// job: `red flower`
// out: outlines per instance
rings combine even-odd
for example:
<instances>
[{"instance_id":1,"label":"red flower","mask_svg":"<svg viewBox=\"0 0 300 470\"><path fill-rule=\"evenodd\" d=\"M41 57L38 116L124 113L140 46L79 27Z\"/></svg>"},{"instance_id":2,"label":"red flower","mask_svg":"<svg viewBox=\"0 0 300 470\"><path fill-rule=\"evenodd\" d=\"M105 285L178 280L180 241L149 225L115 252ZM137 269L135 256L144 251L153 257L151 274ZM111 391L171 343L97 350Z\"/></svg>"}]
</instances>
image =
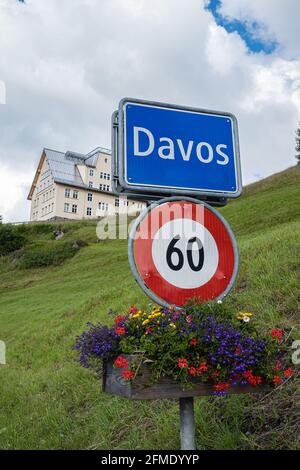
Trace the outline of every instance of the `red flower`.
<instances>
[{"instance_id":1,"label":"red flower","mask_svg":"<svg viewBox=\"0 0 300 470\"><path fill-rule=\"evenodd\" d=\"M189 373L190 375L194 376L196 373L196 368L192 366L191 368L190 366Z\"/></svg>"},{"instance_id":2,"label":"red flower","mask_svg":"<svg viewBox=\"0 0 300 470\"><path fill-rule=\"evenodd\" d=\"M252 376L253 376L253 371L251 370L247 370L249 371L246 371L242 374L244 378L248 378L247 379Z\"/></svg>"},{"instance_id":3,"label":"red flower","mask_svg":"<svg viewBox=\"0 0 300 470\"><path fill-rule=\"evenodd\" d=\"M115 319L114 321L117 326L119 323L120 323L125 321L126 319L126 317L122 315L118 315Z\"/></svg>"},{"instance_id":4,"label":"red flower","mask_svg":"<svg viewBox=\"0 0 300 470\"><path fill-rule=\"evenodd\" d=\"M218 377L220 374L220 372L216 370L216 371L213 372L213 376L216 377Z\"/></svg>"},{"instance_id":5,"label":"red flower","mask_svg":"<svg viewBox=\"0 0 300 470\"><path fill-rule=\"evenodd\" d=\"M132 371L128 369L129 370L124 370L122 373L122 377L127 381L133 380L135 376L135 373Z\"/></svg>"},{"instance_id":6,"label":"red flower","mask_svg":"<svg viewBox=\"0 0 300 470\"><path fill-rule=\"evenodd\" d=\"M246 378L251 386L255 387L261 384L262 383L262 379L261 376L256 376L254 375L252 370L247 370L249 371L246 371L242 374L244 378Z\"/></svg>"},{"instance_id":7,"label":"red flower","mask_svg":"<svg viewBox=\"0 0 300 470\"><path fill-rule=\"evenodd\" d=\"M153 325L149 327L146 329L146 334L151 334L151 333L153 329Z\"/></svg>"},{"instance_id":8,"label":"red flower","mask_svg":"<svg viewBox=\"0 0 300 470\"><path fill-rule=\"evenodd\" d=\"M195 338L193 338L190 343L190 346L194 346L194 348L197 344L197 339Z\"/></svg>"},{"instance_id":9,"label":"red flower","mask_svg":"<svg viewBox=\"0 0 300 470\"><path fill-rule=\"evenodd\" d=\"M189 323L191 323L193 319L192 315L188 315L186 318L186 321Z\"/></svg>"},{"instance_id":10,"label":"red flower","mask_svg":"<svg viewBox=\"0 0 300 470\"><path fill-rule=\"evenodd\" d=\"M197 374L200 375L205 371L208 369L207 364L206 362L202 362L198 368L197 369Z\"/></svg>"},{"instance_id":11,"label":"red flower","mask_svg":"<svg viewBox=\"0 0 300 470\"><path fill-rule=\"evenodd\" d=\"M188 363L186 359L178 359L178 368L183 369L183 368L187 368L188 367Z\"/></svg>"},{"instance_id":12,"label":"red flower","mask_svg":"<svg viewBox=\"0 0 300 470\"><path fill-rule=\"evenodd\" d=\"M248 378L248 381L251 386L255 387L261 384L262 382L262 378L259 376L252 376Z\"/></svg>"},{"instance_id":13,"label":"red flower","mask_svg":"<svg viewBox=\"0 0 300 470\"><path fill-rule=\"evenodd\" d=\"M276 385L280 385L281 383L281 378L278 376L274 376L273 381L274 384Z\"/></svg>"},{"instance_id":14,"label":"red flower","mask_svg":"<svg viewBox=\"0 0 300 470\"><path fill-rule=\"evenodd\" d=\"M124 358L122 356L118 356L116 360L114 361L114 365L118 368L127 368L128 366L128 361Z\"/></svg>"},{"instance_id":15,"label":"red flower","mask_svg":"<svg viewBox=\"0 0 300 470\"><path fill-rule=\"evenodd\" d=\"M284 376L288 378L292 376L293 374L293 369L291 368L289 368L285 370L284 375Z\"/></svg>"},{"instance_id":16,"label":"red flower","mask_svg":"<svg viewBox=\"0 0 300 470\"><path fill-rule=\"evenodd\" d=\"M227 391L230 387L230 383L228 382L225 383L219 382L213 386L215 391L219 392L223 392Z\"/></svg>"},{"instance_id":17,"label":"red flower","mask_svg":"<svg viewBox=\"0 0 300 470\"><path fill-rule=\"evenodd\" d=\"M116 328L115 329L115 333L119 336L124 335L126 331L124 327L118 327Z\"/></svg>"},{"instance_id":18,"label":"red flower","mask_svg":"<svg viewBox=\"0 0 300 470\"><path fill-rule=\"evenodd\" d=\"M138 310L136 307L132 306L131 306L129 310L129 313L131 314L135 314L139 311Z\"/></svg>"},{"instance_id":19,"label":"red flower","mask_svg":"<svg viewBox=\"0 0 300 470\"><path fill-rule=\"evenodd\" d=\"M276 339L275 338L280 342L282 338L283 334L283 331L278 329L274 329L271 331L271 335L272 339Z\"/></svg>"}]
</instances>

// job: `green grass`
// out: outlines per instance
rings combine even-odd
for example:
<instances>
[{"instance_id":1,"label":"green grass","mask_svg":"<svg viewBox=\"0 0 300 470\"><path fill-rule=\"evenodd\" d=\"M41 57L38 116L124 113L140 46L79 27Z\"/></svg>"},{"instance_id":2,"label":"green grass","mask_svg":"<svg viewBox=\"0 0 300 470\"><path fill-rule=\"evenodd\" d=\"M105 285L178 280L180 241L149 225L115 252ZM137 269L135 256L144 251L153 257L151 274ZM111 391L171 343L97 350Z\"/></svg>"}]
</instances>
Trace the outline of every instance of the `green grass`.
<instances>
[{"instance_id":1,"label":"green grass","mask_svg":"<svg viewBox=\"0 0 300 470\"><path fill-rule=\"evenodd\" d=\"M0 340L5 341L7 349L7 366L0 366L0 449L179 449L178 404L171 401L133 402L103 394L99 380L89 371L79 366L71 349L75 336L83 330L87 321L111 321L107 314L108 309L121 312L133 303L146 307L150 302L137 286L131 275L127 259L127 240L97 242L94 222L64 223L65 243L81 238L90 244L59 266L21 270L17 262L9 257L0 259ZM242 197L221 210L237 235L241 257L240 273L234 289L227 299L235 308L254 312L262 328L270 328L278 322L283 322L299 331L300 305L299 281L300 277L299 255L300 251L300 166L248 187ZM202 449L299 449L299 428L300 412L296 384L275 391L268 397L233 396L225 398L203 398L196 400L196 427L198 447ZM47 224L48 228L24 227L29 243L55 246L57 242L52 239L55 224Z\"/></svg>"}]
</instances>

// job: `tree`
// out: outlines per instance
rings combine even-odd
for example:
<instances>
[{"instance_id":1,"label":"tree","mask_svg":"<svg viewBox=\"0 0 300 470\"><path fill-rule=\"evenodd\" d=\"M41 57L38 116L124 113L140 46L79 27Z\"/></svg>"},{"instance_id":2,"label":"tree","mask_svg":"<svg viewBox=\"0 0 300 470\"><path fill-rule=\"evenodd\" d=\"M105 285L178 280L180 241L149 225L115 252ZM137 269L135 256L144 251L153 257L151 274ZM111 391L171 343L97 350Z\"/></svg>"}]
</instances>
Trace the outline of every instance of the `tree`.
<instances>
[{"instance_id":1,"label":"tree","mask_svg":"<svg viewBox=\"0 0 300 470\"><path fill-rule=\"evenodd\" d=\"M24 236L19 231L18 227L8 224L0 224L0 256L6 255L21 248L25 244L25 240Z\"/></svg>"},{"instance_id":2,"label":"tree","mask_svg":"<svg viewBox=\"0 0 300 470\"><path fill-rule=\"evenodd\" d=\"M298 164L300 164L300 124L299 122L299 126L296 131L296 144L295 151L296 149L296 154L295 156L298 161Z\"/></svg>"}]
</instances>

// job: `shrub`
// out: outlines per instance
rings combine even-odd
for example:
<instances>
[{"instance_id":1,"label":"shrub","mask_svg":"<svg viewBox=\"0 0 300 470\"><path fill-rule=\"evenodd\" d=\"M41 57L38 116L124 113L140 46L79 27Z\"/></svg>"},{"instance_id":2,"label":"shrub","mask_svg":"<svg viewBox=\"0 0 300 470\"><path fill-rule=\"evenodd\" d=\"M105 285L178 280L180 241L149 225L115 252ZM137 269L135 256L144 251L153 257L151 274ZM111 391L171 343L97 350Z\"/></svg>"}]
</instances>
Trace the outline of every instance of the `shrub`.
<instances>
[{"instance_id":1,"label":"shrub","mask_svg":"<svg viewBox=\"0 0 300 470\"><path fill-rule=\"evenodd\" d=\"M66 260L73 257L78 250L79 249L73 246L72 247L72 243L60 243L56 245L35 247L27 250L22 258L20 262L20 267L26 269L30 268L43 267L54 265L60 265Z\"/></svg>"},{"instance_id":2,"label":"shrub","mask_svg":"<svg viewBox=\"0 0 300 470\"><path fill-rule=\"evenodd\" d=\"M0 224L0 256L6 255L22 248L25 243L25 238L20 231L17 226Z\"/></svg>"}]
</instances>

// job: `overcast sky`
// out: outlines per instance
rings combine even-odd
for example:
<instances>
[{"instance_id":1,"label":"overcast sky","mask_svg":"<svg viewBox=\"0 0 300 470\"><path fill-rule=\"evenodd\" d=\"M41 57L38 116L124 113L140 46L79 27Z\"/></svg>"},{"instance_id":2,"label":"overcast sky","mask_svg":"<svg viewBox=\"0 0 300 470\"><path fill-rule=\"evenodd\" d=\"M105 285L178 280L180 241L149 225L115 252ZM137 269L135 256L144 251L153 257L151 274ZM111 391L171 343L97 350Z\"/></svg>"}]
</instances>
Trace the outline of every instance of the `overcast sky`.
<instances>
[{"instance_id":1,"label":"overcast sky","mask_svg":"<svg viewBox=\"0 0 300 470\"><path fill-rule=\"evenodd\" d=\"M0 0L0 214L4 215L6 221L27 220L29 216L29 204L26 199L42 149L48 147L63 151L70 150L86 153L96 146L110 147L110 118L120 99L127 96L231 112L237 115L239 123L243 178L245 184L294 165L294 132L300 117L300 35L299 30L300 0L24 0Z\"/></svg>"}]
</instances>

